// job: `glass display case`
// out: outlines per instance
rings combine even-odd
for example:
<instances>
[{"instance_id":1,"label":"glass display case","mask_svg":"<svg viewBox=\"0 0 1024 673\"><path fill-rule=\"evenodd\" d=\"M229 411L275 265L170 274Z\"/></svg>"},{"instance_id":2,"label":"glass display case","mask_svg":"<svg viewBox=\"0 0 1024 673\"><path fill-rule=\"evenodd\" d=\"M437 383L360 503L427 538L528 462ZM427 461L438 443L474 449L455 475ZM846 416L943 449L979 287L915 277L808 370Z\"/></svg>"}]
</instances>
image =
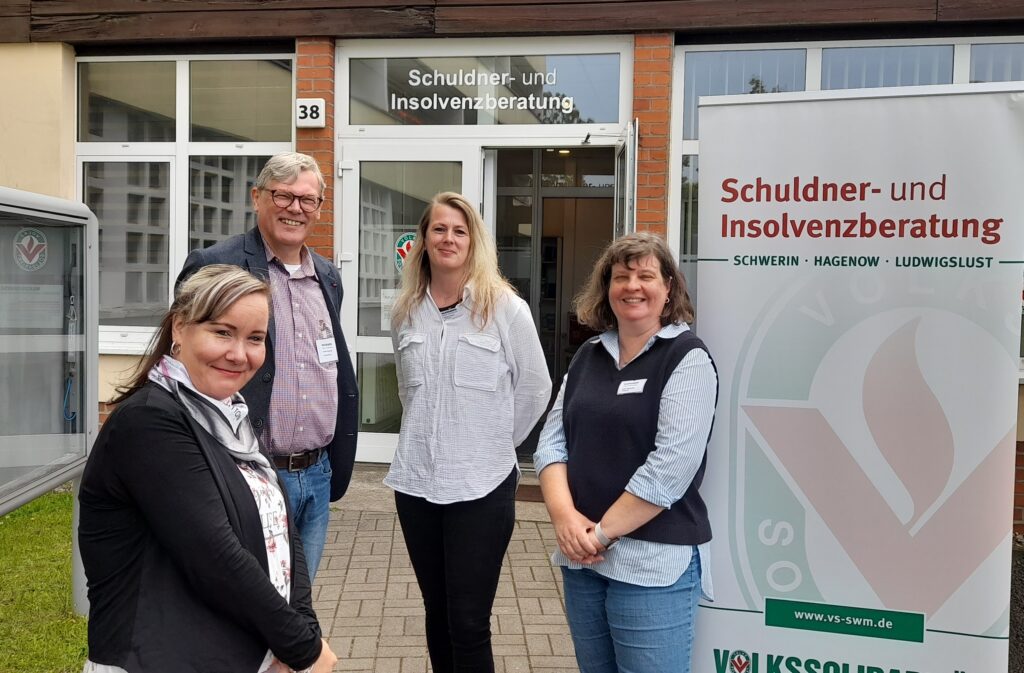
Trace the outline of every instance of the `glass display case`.
<instances>
[{"instance_id":1,"label":"glass display case","mask_svg":"<svg viewBox=\"0 0 1024 673\"><path fill-rule=\"evenodd\" d=\"M96 347L97 311L96 295L97 227L95 216L82 204L0 187L0 358L0 514L10 511L41 493L79 475L97 430Z\"/></svg>"}]
</instances>

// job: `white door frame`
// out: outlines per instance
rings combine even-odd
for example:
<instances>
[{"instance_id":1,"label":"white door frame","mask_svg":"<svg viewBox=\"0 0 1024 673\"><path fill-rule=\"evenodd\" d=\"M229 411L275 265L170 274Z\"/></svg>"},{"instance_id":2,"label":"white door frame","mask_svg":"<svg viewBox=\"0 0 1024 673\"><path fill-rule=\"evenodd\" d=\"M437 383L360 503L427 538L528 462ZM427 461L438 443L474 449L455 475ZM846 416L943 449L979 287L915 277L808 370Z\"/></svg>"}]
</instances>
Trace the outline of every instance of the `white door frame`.
<instances>
[{"instance_id":1,"label":"white door frame","mask_svg":"<svg viewBox=\"0 0 1024 673\"><path fill-rule=\"evenodd\" d=\"M339 142L339 164L335 186L337 222L336 255L343 286L346 292L341 311L341 326L348 339L353 367L358 367L358 353L393 353L391 338L384 336L358 336L359 283L360 187L362 162L460 162L462 166L461 192L477 205L481 200L481 154L478 142L453 143L435 140L403 141L369 140L364 142L349 140L344 142L344 152ZM359 432L356 461L391 463L396 448L398 435L394 433Z\"/></svg>"}]
</instances>

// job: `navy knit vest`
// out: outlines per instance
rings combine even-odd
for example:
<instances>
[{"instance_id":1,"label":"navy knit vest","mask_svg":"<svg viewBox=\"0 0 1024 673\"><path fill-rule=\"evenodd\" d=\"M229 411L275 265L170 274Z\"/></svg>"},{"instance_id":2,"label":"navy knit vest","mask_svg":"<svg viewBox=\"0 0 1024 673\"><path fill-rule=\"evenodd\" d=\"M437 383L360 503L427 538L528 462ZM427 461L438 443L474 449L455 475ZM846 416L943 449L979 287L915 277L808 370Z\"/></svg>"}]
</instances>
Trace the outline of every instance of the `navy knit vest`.
<instances>
[{"instance_id":1,"label":"navy knit vest","mask_svg":"<svg viewBox=\"0 0 1024 673\"><path fill-rule=\"evenodd\" d=\"M632 476L654 450L662 392L670 376L687 353L696 348L708 351L702 341L688 330L671 339L658 338L650 348L620 370L598 339L592 339L582 346L571 363L563 401L563 420L568 452L567 470L569 487L576 509L593 521L597 522L621 495ZM706 448L700 466L684 496L671 507L628 535L632 538L662 543L696 545L711 540L711 531L705 504L698 492L706 467ZM646 379L642 393L618 394L622 382Z\"/></svg>"}]
</instances>

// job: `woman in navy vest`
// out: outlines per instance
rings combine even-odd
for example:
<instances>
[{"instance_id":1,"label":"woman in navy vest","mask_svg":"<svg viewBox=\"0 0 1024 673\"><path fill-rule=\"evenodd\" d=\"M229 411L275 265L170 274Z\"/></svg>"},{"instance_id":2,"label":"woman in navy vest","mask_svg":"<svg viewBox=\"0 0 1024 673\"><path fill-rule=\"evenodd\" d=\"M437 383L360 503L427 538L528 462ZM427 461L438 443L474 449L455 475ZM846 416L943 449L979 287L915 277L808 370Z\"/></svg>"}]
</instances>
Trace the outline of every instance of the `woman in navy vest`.
<instances>
[{"instance_id":1,"label":"woman in navy vest","mask_svg":"<svg viewBox=\"0 0 1024 673\"><path fill-rule=\"evenodd\" d=\"M534 460L559 547L551 560L562 568L567 614L581 673L689 673L695 607L700 596L712 599L709 559L710 524L700 492L717 396L717 372L705 346L686 326L694 317L684 280L664 240L651 234L631 234L610 243L575 304L579 321L604 333L584 343L573 360L545 424Z\"/></svg>"}]
</instances>

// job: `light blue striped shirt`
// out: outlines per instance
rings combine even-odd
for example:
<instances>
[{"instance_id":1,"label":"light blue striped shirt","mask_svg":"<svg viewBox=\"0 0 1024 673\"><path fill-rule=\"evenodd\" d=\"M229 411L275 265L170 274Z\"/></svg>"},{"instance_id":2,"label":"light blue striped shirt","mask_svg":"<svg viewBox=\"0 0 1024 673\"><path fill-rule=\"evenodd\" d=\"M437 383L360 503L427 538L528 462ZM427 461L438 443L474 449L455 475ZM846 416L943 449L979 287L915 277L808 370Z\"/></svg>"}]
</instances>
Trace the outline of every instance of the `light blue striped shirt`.
<instances>
[{"instance_id":1,"label":"light blue striped shirt","mask_svg":"<svg viewBox=\"0 0 1024 673\"><path fill-rule=\"evenodd\" d=\"M686 355L670 376L662 393L655 447L644 464L634 473L625 490L642 499L662 507L669 507L684 495L701 463L714 414L717 385L717 376L707 353L698 348ZM571 561L558 549L552 556L552 563L574 569L587 567L608 578L640 586L667 586L675 583L691 563L694 546L650 542L623 536L613 548L604 552L604 561L585 566ZM534 458L537 474L552 463L566 462L568 458L562 413L566 375L555 402L547 417ZM709 542L696 546L701 566L701 590L705 600L713 600ZM671 324L664 327L648 341L641 353L649 349L658 338L671 339L690 329L684 324ZM618 334L613 330L604 333L598 338L607 352L617 364L619 357Z\"/></svg>"}]
</instances>

